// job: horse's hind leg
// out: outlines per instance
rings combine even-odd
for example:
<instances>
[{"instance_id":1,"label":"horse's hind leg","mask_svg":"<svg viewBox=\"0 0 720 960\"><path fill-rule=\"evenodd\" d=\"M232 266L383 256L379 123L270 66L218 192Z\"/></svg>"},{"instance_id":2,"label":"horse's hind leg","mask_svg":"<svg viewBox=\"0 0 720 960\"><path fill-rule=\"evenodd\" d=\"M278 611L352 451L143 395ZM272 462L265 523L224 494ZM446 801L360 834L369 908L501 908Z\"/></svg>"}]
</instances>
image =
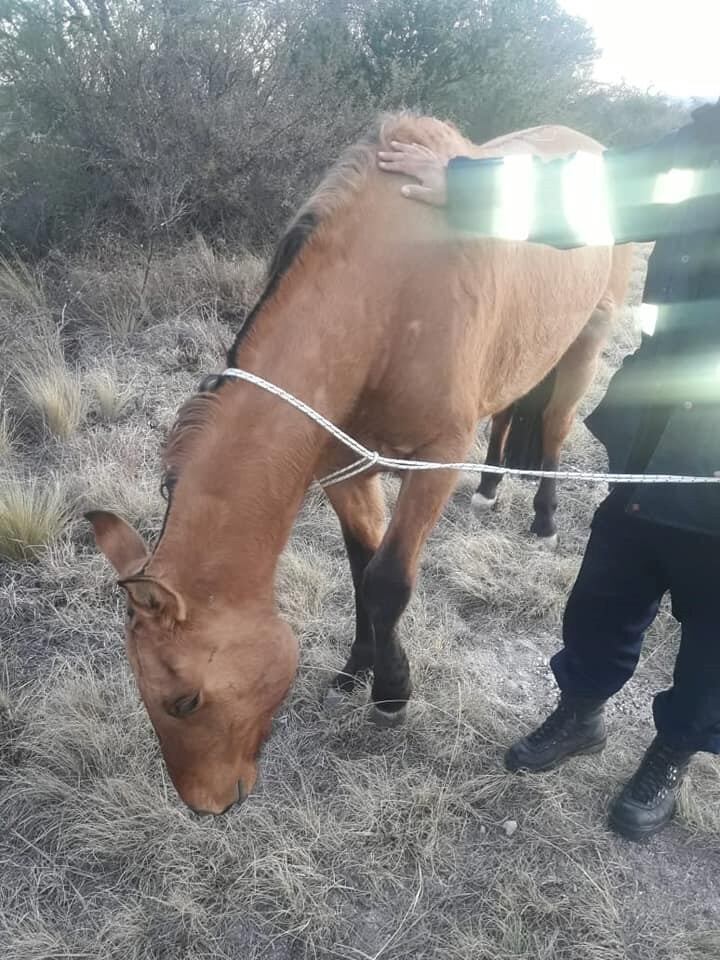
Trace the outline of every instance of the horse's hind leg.
<instances>
[{"instance_id":1,"label":"horse's hind leg","mask_svg":"<svg viewBox=\"0 0 720 960\"><path fill-rule=\"evenodd\" d=\"M542 470L556 471L559 465L561 449L571 429L579 402L594 379L598 356L607 337L613 313L613 305L601 303L592 315L585 327L558 363L553 393L543 415L542 440ZM555 518L557 507L557 480L549 478L542 478L534 499L535 516L531 526L531 532L537 535L543 545L553 548L557 542L557 529Z\"/></svg>"},{"instance_id":2,"label":"horse's hind leg","mask_svg":"<svg viewBox=\"0 0 720 960\"><path fill-rule=\"evenodd\" d=\"M491 432L485 464L492 466L500 466L504 459L504 450L513 414L513 406L509 406L492 417ZM482 473L480 482L473 496L471 504L473 512L479 517L495 505L497 498L497 491L503 474L493 473Z\"/></svg>"},{"instance_id":3,"label":"horse's hind leg","mask_svg":"<svg viewBox=\"0 0 720 960\"><path fill-rule=\"evenodd\" d=\"M381 546L366 568L363 585L363 595L375 638L375 663L372 696L375 720L385 726L402 720L411 692L411 683L408 661L397 634L397 623L409 600L416 577L421 551L427 537L437 520L456 483L456 472L447 470L421 472L410 472L405 475L393 516ZM462 457L469 446L469 442L462 450L423 452L423 458L440 460L455 460Z\"/></svg>"},{"instance_id":4,"label":"horse's hind leg","mask_svg":"<svg viewBox=\"0 0 720 960\"><path fill-rule=\"evenodd\" d=\"M362 593L363 577L367 566L381 543L386 527L384 494L379 476L360 475L355 478L326 488L326 493L340 521L349 561L355 593L356 618L355 637L348 660L342 670L335 678L334 687L345 692L351 692L357 680L367 678L374 666L375 640Z\"/></svg>"}]
</instances>

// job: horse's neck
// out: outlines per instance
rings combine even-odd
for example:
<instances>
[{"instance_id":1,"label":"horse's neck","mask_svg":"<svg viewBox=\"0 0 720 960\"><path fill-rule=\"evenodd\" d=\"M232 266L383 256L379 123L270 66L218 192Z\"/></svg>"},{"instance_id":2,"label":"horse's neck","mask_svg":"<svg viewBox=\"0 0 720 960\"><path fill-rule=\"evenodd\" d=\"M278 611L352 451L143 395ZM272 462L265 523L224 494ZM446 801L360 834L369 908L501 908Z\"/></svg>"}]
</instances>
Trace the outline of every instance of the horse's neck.
<instances>
[{"instance_id":1,"label":"horse's neck","mask_svg":"<svg viewBox=\"0 0 720 960\"><path fill-rule=\"evenodd\" d=\"M165 530L150 566L184 590L216 595L224 593L236 603L246 595L256 603L271 603L275 568L321 455L329 440L325 430L283 400L249 383L237 380L225 384L217 394L217 407L211 420L196 433L188 459L181 465ZM235 362L297 395L332 419L341 419L352 398L352 389L338 389L332 358L325 357L309 330L301 347L288 336L283 343L274 337L255 337L237 357Z\"/></svg>"}]
</instances>

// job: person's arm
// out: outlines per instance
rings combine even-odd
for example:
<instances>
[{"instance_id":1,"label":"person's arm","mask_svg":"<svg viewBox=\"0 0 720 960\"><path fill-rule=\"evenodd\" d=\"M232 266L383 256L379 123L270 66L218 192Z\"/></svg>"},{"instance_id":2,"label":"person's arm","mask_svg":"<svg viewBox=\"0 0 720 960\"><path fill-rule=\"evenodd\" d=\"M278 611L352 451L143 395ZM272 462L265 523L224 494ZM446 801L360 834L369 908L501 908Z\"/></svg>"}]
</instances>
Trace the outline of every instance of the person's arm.
<instances>
[{"instance_id":1,"label":"person's arm","mask_svg":"<svg viewBox=\"0 0 720 960\"><path fill-rule=\"evenodd\" d=\"M566 158L547 161L526 154L507 158L477 161L460 157L450 161L447 170L448 221L459 231L528 240L561 248L569 248L590 244L645 242L659 239L668 220L662 197L663 177L668 177L672 164L672 137L658 144L630 151L610 150L601 155L580 152ZM675 176L674 184L682 187Z\"/></svg>"},{"instance_id":2,"label":"person's arm","mask_svg":"<svg viewBox=\"0 0 720 960\"><path fill-rule=\"evenodd\" d=\"M667 217L667 204L681 202L692 206L683 222L691 222L694 230L717 229L720 225L720 172L713 177L709 172L672 169L677 133L651 146L632 150L607 150L603 155L580 153L564 159L545 161L527 154L479 160L458 156L447 163L427 148L414 145L394 144L391 152L380 153L380 167L418 179L419 183L403 187L404 195L448 208L449 223L459 231L478 236L528 240L563 248L599 244L652 241L661 238L676 219Z\"/></svg>"}]
</instances>

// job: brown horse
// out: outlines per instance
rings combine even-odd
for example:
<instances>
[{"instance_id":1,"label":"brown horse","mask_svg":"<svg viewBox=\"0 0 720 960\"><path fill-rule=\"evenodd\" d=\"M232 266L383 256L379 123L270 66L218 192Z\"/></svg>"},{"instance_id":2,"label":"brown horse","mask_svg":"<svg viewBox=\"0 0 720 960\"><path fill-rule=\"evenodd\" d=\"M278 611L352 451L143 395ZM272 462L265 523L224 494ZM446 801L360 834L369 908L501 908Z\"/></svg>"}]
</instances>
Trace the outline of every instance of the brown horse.
<instances>
[{"instance_id":1,"label":"brown horse","mask_svg":"<svg viewBox=\"0 0 720 960\"><path fill-rule=\"evenodd\" d=\"M613 249L597 247L563 252L531 244L461 239L452 235L441 212L402 199L397 180L377 171L376 149L394 139L421 142L448 156L477 151L453 128L434 119L400 116L386 119L375 136L349 150L302 209L279 245L264 294L229 352L229 362L287 389L371 448L399 457L458 462L468 455L479 419L505 410L542 380L575 342L606 293L613 262ZM254 784L258 754L274 712L289 690L297 666L297 640L275 611L274 582L278 559L311 481L349 463L354 457L296 408L246 382L215 376L181 409L164 453L169 504L161 534L152 553L126 523L108 512L89 514L98 544L118 572L129 602L126 630L129 659L175 786L185 802L198 811L218 813L245 796ZM401 718L411 691L409 666L395 629L412 591L422 546L457 481L454 471L406 472L388 528L380 478L369 472L327 489L345 538L356 595L356 634L349 659L334 684L349 691L358 677L373 673L374 716L388 723ZM564 151L587 143L582 136L562 131Z\"/></svg>"}]
</instances>

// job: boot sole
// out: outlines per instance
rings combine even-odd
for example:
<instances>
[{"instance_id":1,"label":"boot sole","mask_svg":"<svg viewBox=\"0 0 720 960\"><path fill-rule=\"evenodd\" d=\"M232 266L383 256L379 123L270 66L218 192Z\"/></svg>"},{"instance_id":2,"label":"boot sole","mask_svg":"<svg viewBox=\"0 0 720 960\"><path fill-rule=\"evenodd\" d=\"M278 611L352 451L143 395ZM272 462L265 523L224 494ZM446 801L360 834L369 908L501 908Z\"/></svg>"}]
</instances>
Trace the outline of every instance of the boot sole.
<instances>
[{"instance_id":1,"label":"boot sole","mask_svg":"<svg viewBox=\"0 0 720 960\"><path fill-rule=\"evenodd\" d=\"M564 754L560 757L542 766L538 766L532 767L520 765L516 767L509 766L506 759L505 768L510 772L517 773L521 772L528 773L538 773L547 772L558 768L563 765L566 761L579 756L599 754L605 749L607 742L607 738L602 739L604 740L579 748L572 752Z\"/></svg>"},{"instance_id":2,"label":"boot sole","mask_svg":"<svg viewBox=\"0 0 720 960\"><path fill-rule=\"evenodd\" d=\"M608 821L609 825L614 832L625 839L638 843L643 843L664 829L670 823L674 816L674 811L668 819L656 824L646 827L632 826L610 813L608 817Z\"/></svg>"}]
</instances>

